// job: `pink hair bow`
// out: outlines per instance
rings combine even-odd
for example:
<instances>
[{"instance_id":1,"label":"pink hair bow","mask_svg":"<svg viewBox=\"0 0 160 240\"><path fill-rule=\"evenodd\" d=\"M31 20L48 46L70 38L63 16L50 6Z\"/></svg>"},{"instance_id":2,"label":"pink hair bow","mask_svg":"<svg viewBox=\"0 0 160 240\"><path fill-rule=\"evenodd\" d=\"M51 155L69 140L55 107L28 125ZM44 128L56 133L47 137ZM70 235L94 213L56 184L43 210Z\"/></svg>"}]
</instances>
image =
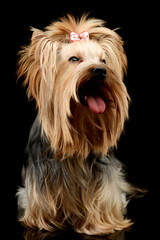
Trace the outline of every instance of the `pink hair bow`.
<instances>
[{"instance_id":1,"label":"pink hair bow","mask_svg":"<svg viewBox=\"0 0 160 240\"><path fill-rule=\"evenodd\" d=\"M84 31L79 34L75 32L71 32L70 35L70 41L72 42L82 40L88 40L89 39L89 35L88 32Z\"/></svg>"}]
</instances>

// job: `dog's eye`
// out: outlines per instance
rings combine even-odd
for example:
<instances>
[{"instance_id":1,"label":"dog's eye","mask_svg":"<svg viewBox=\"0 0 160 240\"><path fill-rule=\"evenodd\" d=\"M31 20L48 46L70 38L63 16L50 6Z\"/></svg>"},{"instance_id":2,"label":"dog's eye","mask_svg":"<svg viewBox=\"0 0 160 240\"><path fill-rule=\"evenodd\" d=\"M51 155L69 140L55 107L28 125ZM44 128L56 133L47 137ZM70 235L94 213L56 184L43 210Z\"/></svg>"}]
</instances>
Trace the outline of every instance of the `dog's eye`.
<instances>
[{"instance_id":1,"label":"dog's eye","mask_svg":"<svg viewBox=\"0 0 160 240\"><path fill-rule=\"evenodd\" d=\"M75 62L80 60L80 59L74 56L73 56L69 58L70 63L71 62Z\"/></svg>"},{"instance_id":2,"label":"dog's eye","mask_svg":"<svg viewBox=\"0 0 160 240\"><path fill-rule=\"evenodd\" d=\"M105 59L101 59L100 61L105 64L106 64L106 63Z\"/></svg>"}]
</instances>

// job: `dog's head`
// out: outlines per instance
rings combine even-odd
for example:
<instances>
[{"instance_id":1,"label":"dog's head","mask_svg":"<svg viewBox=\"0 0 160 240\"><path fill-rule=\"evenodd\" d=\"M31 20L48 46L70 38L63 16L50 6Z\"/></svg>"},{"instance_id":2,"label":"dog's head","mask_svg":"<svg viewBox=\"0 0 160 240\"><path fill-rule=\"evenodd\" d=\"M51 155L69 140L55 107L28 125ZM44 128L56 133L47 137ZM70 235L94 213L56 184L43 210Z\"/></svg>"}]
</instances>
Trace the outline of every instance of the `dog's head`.
<instances>
[{"instance_id":1,"label":"dog's head","mask_svg":"<svg viewBox=\"0 0 160 240\"><path fill-rule=\"evenodd\" d=\"M127 60L123 48L123 42L119 35L114 31L104 27L104 21L96 19L90 19L85 16L76 21L74 17L69 15L56 22L54 22L43 31L37 29L33 29L31 44L20 52L19 68L18 72L19 76L25 75L25 80L24 84L28 86L28 96L35 98L38 109L39 120L42 126L42 131L48 139L53 149L63 157L77 155L86 158L91 151L97 154L106 154L109 148L115 146L120 135L123 129L125 120L128 116L128 105L129 97L123 81L124 72L126 72Z\"/></svg>"}]
</instances>

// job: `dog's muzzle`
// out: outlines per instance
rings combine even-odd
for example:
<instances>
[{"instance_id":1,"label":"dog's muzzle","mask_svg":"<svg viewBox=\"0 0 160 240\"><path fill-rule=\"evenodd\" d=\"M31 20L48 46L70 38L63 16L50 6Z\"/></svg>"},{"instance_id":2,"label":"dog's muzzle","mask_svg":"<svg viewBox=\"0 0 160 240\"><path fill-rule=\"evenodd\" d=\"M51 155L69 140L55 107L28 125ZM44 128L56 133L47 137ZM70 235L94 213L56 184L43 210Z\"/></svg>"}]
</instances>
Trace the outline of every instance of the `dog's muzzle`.
<instances>
[{"instance_id":1,"label":"dog's muzzle","mask_svg":"<svg viewBox=\"0 0 160 240\"><path fill-rule=\"evenodd\" d=\"M93 112L95 114L103 114L106 109L106 101L108 101L108 96L106 96L105 91L106 93L106 88L105 81L106 83L107 70L103 67L95 67L90 70L90 79L85 82L82 83L79 88L78 91L79 98L81 103L88 107L92 113Z\"/></svg>"}]
</instances>

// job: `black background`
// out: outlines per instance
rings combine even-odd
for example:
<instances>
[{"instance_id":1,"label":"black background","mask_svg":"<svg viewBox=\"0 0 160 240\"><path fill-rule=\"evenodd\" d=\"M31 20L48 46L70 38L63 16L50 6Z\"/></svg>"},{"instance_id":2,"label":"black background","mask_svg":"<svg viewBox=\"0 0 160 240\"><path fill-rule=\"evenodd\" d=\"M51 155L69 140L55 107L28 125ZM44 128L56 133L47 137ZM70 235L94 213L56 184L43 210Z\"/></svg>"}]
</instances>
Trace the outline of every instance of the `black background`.
<instances>
[{"instance_id":1,"label":"black background","mask_svg":"<svg viewBox=\"0 0 160 240\"><path fill-rule=\"evenodd\" d=\"M135 223L130 231L125 234L125 239L154 239L154 235L158 237L159 207L159 103L159 52L158 54L159 43L158 8L153 1L127 1L127 3L122 1L100 1L84 2L76 0L71 2L65 1L40 1L24 2L22 1L10 3L6 1L1 9L1 73L1 123L1 136L2 140L1 151L1 205L2 233L5 239L13 239L20 240L24 239L23 235L24 229L17 221L17 209L15 195L17 189L21 182L20 177L23 160L23 153L28 137L30 127L36 115L34 102L28 103L25 91L22 87L22 79L16 84L16 71L17 53L22 45L28 44L31 34L28 27L32 26L41 29L46 26L51 22L64 14L69 12L75 15L79 15L84 12L91 12L90 16L106 20L109 28L113 29L119 27L118 33L120 34L125 42L125 49L128 59L128 74L125 82L132 101L130 108L130 118L125 126L125 130L118 144L118 148L115 152L117 157L127 166L128 177L130 181L140 187L149 190L145 197L131 201L128 207L128 215ZM83 236L70 236L70 239L83 239ZM32 236L28 239L32 240L41 238ZM115 239L123 239L121 235ZM59 239L58 237L50 238L45 239ZM61 239L67 239L63 235Z\"/></svg>"}]
</instances>

